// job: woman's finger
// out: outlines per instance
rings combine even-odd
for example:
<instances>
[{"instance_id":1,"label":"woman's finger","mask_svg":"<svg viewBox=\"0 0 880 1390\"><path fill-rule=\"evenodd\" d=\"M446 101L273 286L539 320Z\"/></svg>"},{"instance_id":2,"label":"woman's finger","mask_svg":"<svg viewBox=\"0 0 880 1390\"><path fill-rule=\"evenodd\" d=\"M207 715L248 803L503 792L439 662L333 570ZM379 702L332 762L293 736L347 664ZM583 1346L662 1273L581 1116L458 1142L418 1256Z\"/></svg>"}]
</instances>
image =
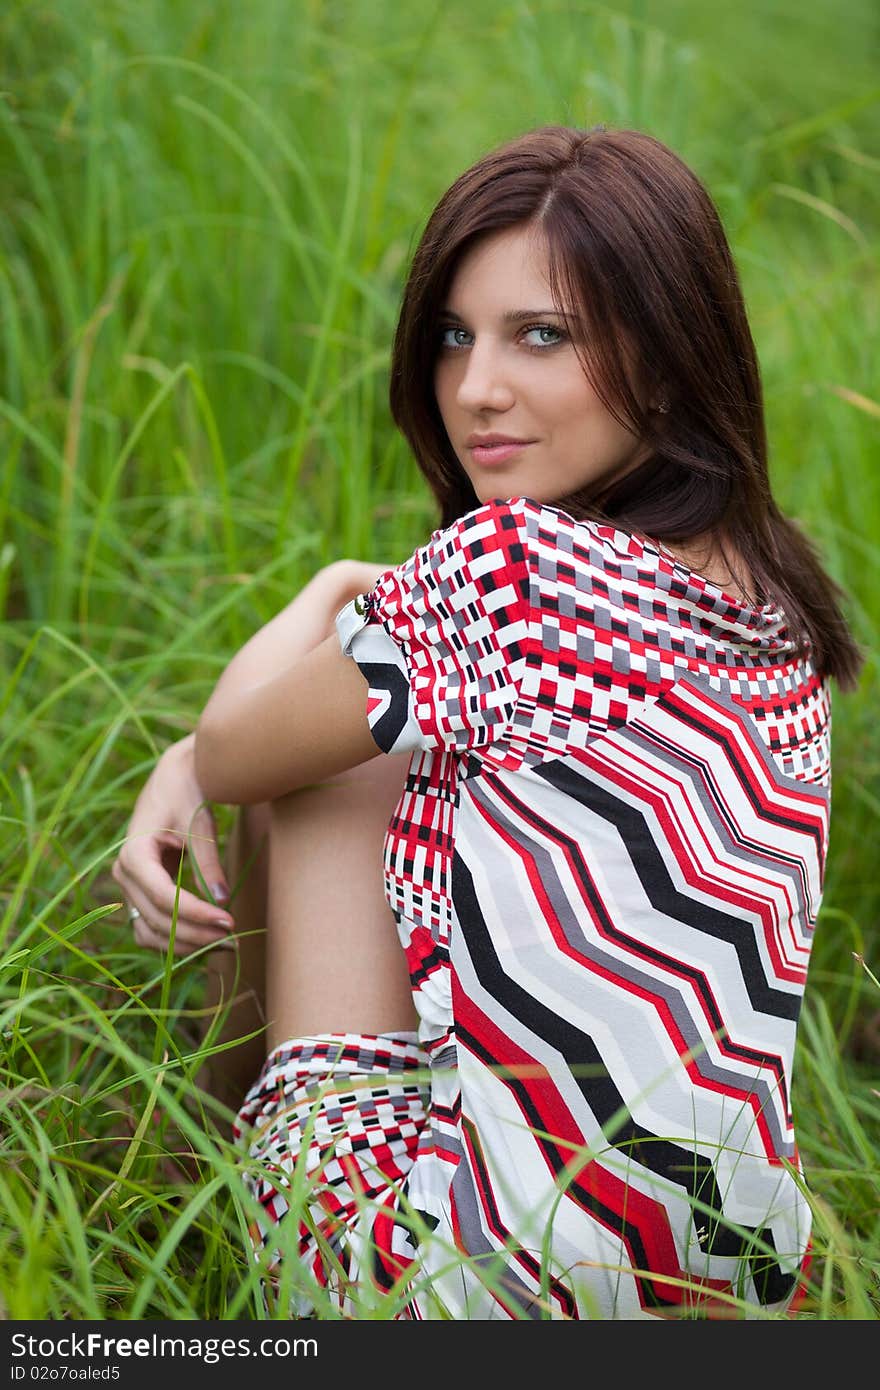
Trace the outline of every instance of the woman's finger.
<instances>
[{"instance_id":1,"label":"woman's finger","mask_svg":"<svg viewBox=\"0 0 880 1390\"><path fill-rule=\"evenodd\" d=\"M188 848L202 882L204 883L217 901L229 901L230 891L219 853L215 817L210 807L206 805L200 808L193 817L188 838Z\"/></svg>"},{"instance_id":2,"label":"woman's finger","mask_svg":"<svg viewBox=\"0 0 880 1390\"><path fill-rule=\"evenodd\" d=\"M234 941L231 933L210 928L201 928L193 926L178 919L174 928L175 954L189 954L204 947L234 947ZM164 919L156 921L141 909L137 909L137 916L131 919L135 938L139 941L139 934L151 939L161 950L166 950L171 936L171 923Z\"/></svg>"},{"instance_id":3,"label":"woman's finger","mask_svg":"<svg viewBox=\"0 0 880 1390\"><path fill-rule=\"evenodd\" d=\"M169 935L154 929L141 915L133 921L133 936L137 945L161 953L168 953ZM203 946L216 946L225 949L234 949L235 944L231 937L225 936L219 939L201 940L192 940L188 934L185 938L176 933L173 950L173 954L177 957L189 955Z\"/></svg>"},{"instance_id":4,"label":"woman's finger","mask_svg":"<svg viewBox=\"0 0 880 1390\"><path fill-rule=\"evenodd\" d=\"M175 918L173 906L166 911L157 910L155 903L143 897L136 886L124 886L123 891L130 918L132 909L136 909L137 915L133 920L136 925L138 921L146 923L149 928L167 941L171 934L173 923L175 939L188 949L193 949L203 945L223 943L235 929L233 921L210 920L206 922L194 921L179 911Z\"/></svg>"},{"instance_id":5,"label":"woman's finger","mask_svg":"<svg viewBox=\"0 0 880 1390\"><path fill-rule=\"evenodd\" d=\"M136 853L120 853L113 870L113 877L120 885L127 900L141 911L157 928L163 920L168 931L176 908L178 925L227 931L234 929L234 919L228 911L202 899L183 887L178 891L176 882L162 863L160 846L156 837L139 843Z\"/></svg>"},{"instance_id":6,"label":"woman's finger","mask_svg":"<svg viewBox=\"0 0 880 1390\"><path fill-rule=\"evenodd\" d=\"M176 955L187 955L205 947L229 949L235 949L235 940L231 932L210 928L195 927L178 919L174 931L174 951ZM132 916L129 908L129 920L135 940L142 944L148 944L159 950L166 951L171 934L171 923L166 918L158 921L151 919L149 907L139 908L132 902L136 915Z\"/></svg>"},{"instance_id":7,"label":"woman's finger","mask_svg":"<svg viewBox=\"0 0 880 1390\"><path fill-rule=\"evenodd\" d=\"M165 952L172 933L172 917L156 915L153 904L139 896L138 889L133 889L126 894L127 909L135 940L140 943ZM179 955L191 954L195 950L208 946L234 946L230 932L215 927L194 925L178 916L174 924L174 954Z\"/></svg>"}]
</instances>

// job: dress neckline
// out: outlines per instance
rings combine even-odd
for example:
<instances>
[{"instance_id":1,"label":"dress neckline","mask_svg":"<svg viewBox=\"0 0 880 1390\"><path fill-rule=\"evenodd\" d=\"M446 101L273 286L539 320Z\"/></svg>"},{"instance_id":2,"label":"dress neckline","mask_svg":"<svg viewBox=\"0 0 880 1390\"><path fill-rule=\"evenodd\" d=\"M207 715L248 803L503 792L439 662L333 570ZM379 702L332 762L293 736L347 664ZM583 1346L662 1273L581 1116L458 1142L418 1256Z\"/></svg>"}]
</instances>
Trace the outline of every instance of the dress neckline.
<instances>
[{"instance_id":1,"label":"dress neckline","mask_svg":"<svg viewBox=\"0 0 880 1390\"><path fill-rule=\"evenodd\" d=\"M743 594L737 595L733 593L723 585L691 565L682 557L659 540L631 533L623 533L632 535L646 551L651 551L688 577L688 581L703 590L718 595L728 607L738 608L749 613L775 615L781 611L776 603L769 601L759 604Z\"/></svg>"},{"instance_id":2,"label":"dress neckline","mask_svg":"<svg viewBox=\"0 0 880 1390\"><path fill-rule=\"evenodd\" d=\"M683 598L716 622L720 616L724 627L730 626L744 635L744 630L760 640L768 640L774 645L788 646L791 642L786 614L780 604L772 600L757 604L731 593L718 583L691 566L661 542L640 533L623 530L612 522L602 522L588 518L576 518L563 508L551 503L544 503L527 496L521 498L538 509L548 508L567 518L575 526L587 525L609 538L614 537L614 546L636 559L645 553L655 558L660 569L668 567L684 586Z\"/></svg>"}]
</instances>

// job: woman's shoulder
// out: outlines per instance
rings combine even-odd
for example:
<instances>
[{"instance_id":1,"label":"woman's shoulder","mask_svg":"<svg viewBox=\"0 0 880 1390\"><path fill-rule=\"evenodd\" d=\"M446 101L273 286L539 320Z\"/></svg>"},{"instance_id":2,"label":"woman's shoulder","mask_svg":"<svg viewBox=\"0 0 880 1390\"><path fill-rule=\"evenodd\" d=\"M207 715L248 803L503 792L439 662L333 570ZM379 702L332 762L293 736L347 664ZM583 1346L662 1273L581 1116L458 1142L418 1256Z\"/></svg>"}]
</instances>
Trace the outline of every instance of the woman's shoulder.
<instances>
[{"instance_id":1,"label":"woman's shoulder","mask_svg":"<svg viewBox=\"0 0 880 1390\"><path fill-rule=\"evenodd\" d=\"M646 539L606 522L587 517L577 517L563 507L525 495L494 499L468 514L476 525L486 525L508 532L517 531L524 557L530 568L546 581L568 580L572 568L580 574L582 584L587 585L589 573L612 578L626 575L632 580L652 584L666 562L660 551Z\"/></svg>"},{"instance_id":2,"label":"woman's shoulder","mask_svg":"<svg viewBox=\"0 0 880 1390\"><path fill-rule=\"evenodd\" d=\"M430 542L480 539L492 533L517 533L522 544L533 542L546 547L559 546L567 554L590 552L613 556L633 556L634 550L641 556L644 547L637 537L612 525L589 518L578 518L560 506L538 500L524 493L490 499L465 513L445 528L439 528L432 533Z\"/></svg>"},{"instance_id":3,"label":"woman's shoulder","mask_svg":"<svg viewBox=\"0 0 880 1390\"><path fill-rule=\"evenodd\" d=\"M484 586L496 587L502 576L534 601L540 596L542 604L551 600L553 595L573 587L583 597L591 591L610 600L623 580L628 588L653 588L664 583L658 572L667 563L654 547L636 535L590 518L577 518L564 508L524 494L494 497L467 511L448 526L434 531L426 545L413 556L413 569L459 588L473 585L475 598L484 594Z\"/></svg>"}]
</instances>

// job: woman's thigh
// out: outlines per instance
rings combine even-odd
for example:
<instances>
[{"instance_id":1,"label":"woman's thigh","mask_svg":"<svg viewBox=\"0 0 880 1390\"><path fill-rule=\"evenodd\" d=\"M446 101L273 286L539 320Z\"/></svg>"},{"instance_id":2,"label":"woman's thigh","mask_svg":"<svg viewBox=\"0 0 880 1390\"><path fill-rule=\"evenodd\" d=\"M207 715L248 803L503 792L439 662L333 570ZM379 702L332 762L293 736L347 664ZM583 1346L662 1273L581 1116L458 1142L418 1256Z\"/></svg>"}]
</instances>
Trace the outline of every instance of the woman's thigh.
<instances>
[{"instance_id":1,"label":"woman's thigh","mask_svg":"<svg viewBox=\"0 0 880 1390\"><path fill-rule=\"evenodd\" d=\"M267 896L267 1048L292 1038L326 1032L378 1033L416 1028L416 1019L405 958L385 895L382 855L385 832L404 785L410 755L379 755L358 767L273 801L268 808L269 840Z\"/></svg>"}]
</instances>

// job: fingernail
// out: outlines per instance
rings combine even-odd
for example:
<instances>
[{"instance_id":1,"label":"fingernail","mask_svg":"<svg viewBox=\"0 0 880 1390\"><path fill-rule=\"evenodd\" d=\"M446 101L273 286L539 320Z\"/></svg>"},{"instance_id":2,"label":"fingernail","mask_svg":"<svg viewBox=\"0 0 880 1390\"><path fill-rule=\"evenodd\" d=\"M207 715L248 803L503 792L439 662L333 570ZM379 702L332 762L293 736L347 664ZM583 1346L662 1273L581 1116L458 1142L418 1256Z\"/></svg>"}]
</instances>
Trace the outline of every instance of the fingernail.
<instances>
[{"instance_id":1,"label":"fingernail","mask_svg":"<svg viewBox=\"0 0 880 1390\"><path fill-rule=\"evenodd\" d=\"M211 925L222 930L227 932L233 929L235 925L233 921L229 919L217 918L212 921Z\"/></svg>"},{"instance_id":2,"label":"fingernail","mask_svg":"<svg viewBox=\"0 0 880 1390\"><path fill-rule=\"evenodd\" d=\"M229 892L228 887L224 884L219 882L212 885L212 893L216 901L228 902L229 898Z\"/></svg>"},{"instance_id":3,"label":"fingernail","mask_svg":"<svg viewBox=\"0 0 880 1390\"><path fill-rule=\"evenodd\" d=\"M234 938L226 936L217 940L214 944L219 947L224 949L233 950L237 949L237 943Z\"/></svg>"}]
</instances>

